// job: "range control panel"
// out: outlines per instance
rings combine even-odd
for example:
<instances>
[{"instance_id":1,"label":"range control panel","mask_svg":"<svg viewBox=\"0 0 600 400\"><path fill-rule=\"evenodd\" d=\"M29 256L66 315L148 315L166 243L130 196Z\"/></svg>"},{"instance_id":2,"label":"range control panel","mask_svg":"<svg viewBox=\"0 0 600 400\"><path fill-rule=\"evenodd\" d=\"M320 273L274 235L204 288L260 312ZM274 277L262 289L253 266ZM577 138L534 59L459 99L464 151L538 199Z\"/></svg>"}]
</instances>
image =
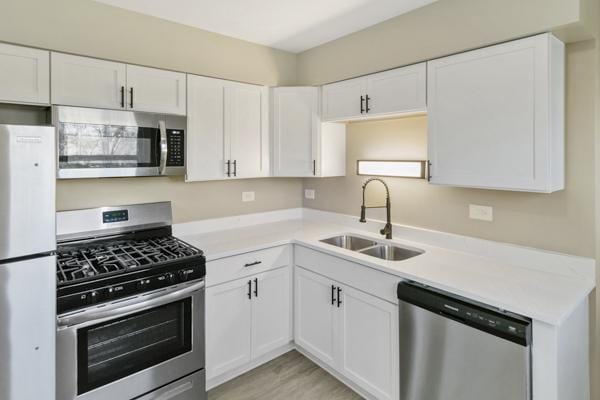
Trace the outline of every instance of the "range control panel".
<instances>
[{"instance_id":1,"label":"range control panel","mask_svg":"<svg viewBox=\"0 0 600 400\"><path fill-rule=\"evenodd\" d=\"M111 302L119 299L136 295L194 280L202 279L205 274L205 266L203 265L192 265L159 272L152 274L137 274L120 276L121 279L112 279L94 288L87 288L84 290L69 294L61 295L59 292L57 308L59 314L69 311L97 304Z\"/></svg>"},{"instance_id":2,"label":"range control panel","mask_svg":"<svg viewBox=\"0 0 600 400\"><path fill-rule=\"evenodd\" d=\"M185 161L184 158L185 149L184 134L184 130L180 129L167 129L167 142L168 154L166 162L166 166L173 167L184 166Z\"/></svg>"}]
</instances>

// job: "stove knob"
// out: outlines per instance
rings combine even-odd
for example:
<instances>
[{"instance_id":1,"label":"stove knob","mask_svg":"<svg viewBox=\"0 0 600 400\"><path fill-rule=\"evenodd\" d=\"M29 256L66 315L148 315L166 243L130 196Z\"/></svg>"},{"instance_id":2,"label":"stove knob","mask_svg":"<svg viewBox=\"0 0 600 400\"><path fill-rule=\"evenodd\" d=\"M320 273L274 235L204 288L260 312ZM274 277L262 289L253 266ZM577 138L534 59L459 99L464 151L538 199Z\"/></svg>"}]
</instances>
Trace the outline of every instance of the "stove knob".
<instances>
[{"instance_id":1,"label":"stove knob","mask_svg":"<svg viewBox=\"0 0 600 400\"><path fill-rule=\"evenodd\" d=\"M181 281L186 281L188 279L189 271L185 270L180 270L179 273L179 277Z\"/></svg>"},{"instance_id":2,"label":"stove knob","mask_svg":"<svg viewBox=\"0 0 600 400\"><path fill-rule=\"evenodd\" d=\"M99 293L97 291L93 291L88 294L89 303L92 304L96 303L99 299Z\"/></svg>"},{"instance_id":3,"label":"stove knob","mask_svg":"<svg viewBox=\"0 0 600 400\"><path fill-rule=\"evenodd\" d=\"M139 289L143 289L147 288L150 282L151 281L147 279L143 279L139 281L138 280L137 287Z\"/></svg>"},{"instance_id":4,"label":"stove knob","mask_svg":"<svg viewBox=\"0 0 600 400\"><path fill-rule=\"evenodd\" d=\"M165 275L167 282L171 284L175 283L176 279L176 278L175 274L170 272Z\"/></svg>"}]
</instances>

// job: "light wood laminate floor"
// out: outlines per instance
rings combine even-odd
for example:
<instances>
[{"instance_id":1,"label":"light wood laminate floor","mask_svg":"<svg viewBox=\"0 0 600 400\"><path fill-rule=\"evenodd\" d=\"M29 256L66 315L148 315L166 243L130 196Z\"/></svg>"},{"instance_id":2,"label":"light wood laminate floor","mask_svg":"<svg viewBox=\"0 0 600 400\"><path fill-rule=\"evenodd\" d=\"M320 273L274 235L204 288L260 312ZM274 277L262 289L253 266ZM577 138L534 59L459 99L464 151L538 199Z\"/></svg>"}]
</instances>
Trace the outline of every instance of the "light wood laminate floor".
<instances>
[{"instance_id":1,"label":"light wood laminate floor","mask_svg":"<svg viewBox=\"0 0 600 400\"><path fill-rule=\"evenodd\" d=\"M291 351L263 365L213 389L208 394L208 400L357 400L362 398L324 370L296 351Z\"/></svg>"}]
</instances>

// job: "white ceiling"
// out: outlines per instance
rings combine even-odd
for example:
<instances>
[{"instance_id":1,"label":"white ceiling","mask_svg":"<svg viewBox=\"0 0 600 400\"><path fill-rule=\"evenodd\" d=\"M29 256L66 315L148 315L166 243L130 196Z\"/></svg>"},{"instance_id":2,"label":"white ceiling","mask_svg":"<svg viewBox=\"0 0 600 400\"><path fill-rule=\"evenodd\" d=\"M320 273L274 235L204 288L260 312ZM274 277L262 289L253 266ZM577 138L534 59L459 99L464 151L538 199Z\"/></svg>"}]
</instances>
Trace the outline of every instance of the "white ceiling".
<instances>
[{"instance_id":1,"label":"white ceiling","mask_svg":"<svg viewBox=\"0 0 600 400\"><path fill-rule=\"evenodd\" d=\"M438 0L95 0L111 5L252 42L296 53L303 51L362 29L431 3Z\"/></svg>"}]
</instances>

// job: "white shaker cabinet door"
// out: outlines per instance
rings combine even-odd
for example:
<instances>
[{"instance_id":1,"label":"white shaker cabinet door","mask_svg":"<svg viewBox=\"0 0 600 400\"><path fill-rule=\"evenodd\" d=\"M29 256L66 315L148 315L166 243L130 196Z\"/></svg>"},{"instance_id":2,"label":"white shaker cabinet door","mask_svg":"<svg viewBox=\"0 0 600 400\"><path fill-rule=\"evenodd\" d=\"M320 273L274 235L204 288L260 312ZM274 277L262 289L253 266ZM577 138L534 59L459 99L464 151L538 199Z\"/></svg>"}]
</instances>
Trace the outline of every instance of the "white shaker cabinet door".
<instances>
[{"instance_id":1,"label":"white shaker cabinet door","mask_svg":"<svg viewBox=\"0 0 600 400\"><path fill-rule=\"evenodd\" d=\"M275 176L306 177L316 175L316 156L320 122L319 111L319 88L313 87L283 87L273 89L273 133L274 159L273 172Z\"/></svg>"},{"instance_id":2,"label":"white shaker cabinet door","mask_svg":"<svg viewBox=\"0 0 600 400\"><path fill-rule=\"evenodd\" d=\"M226 163L229 158L229 149L225 148L224 117L224 93L226 81L205 77L189 75L187 84L188 110L187 142L186 149L186 182L195 181L226 179Z\"/></svg>"},{"instance_id":3,"label":"white shaker cabinet door","mask_svg":"<svg viewBox=\"0 0 600 400\"><path fill-rule=\"evenodd\" d=\"M394 400L398 398L399 375L398 328L398 309L396 305L387 302L376 297L346 286L341 286L340 296L341 304L338 320L338 339L339 347L338 368L341 373L378 399L385 399Z\"/></svg>"},{"instance_id":4,"label":"white shaker cabinet door","mask_svg":"<svg viewBox=\"0 0 600 400\"><path fill-rule=\"evenodd\" d=\"M335 367L336 359L336 314L335 292L336 288L334 281L300 268L295 267L295 302L294 306L295 328L295 342L328 365Z\"/></svg>"},{"instance_id":5,"label":"white shaker cabinet door","mask_svg":"<svg viewBox=\"0 0 600 400\"><path fill-rule=\"evenodd\" d=\"M368 106L367 115L370 116L416 112L422 112L426 110L426 79L427 75L426 66L426 62L370 75L367 78L367 86Z\"/></svg>"},{"instance_id":6,"label":"white shaker cabinet door","mask_svg":"<svg viewBox=\"0 0 600 400\"><path fill-rule=\"evenodd\" d=\"M252 358L256 359L292 341L291 318L291 291L290 270L288 266L253 276L252 325Z\"/></svg>"},{"instance_id":7,"label":"white shaker cabinet door","mask_svg":"<svg viewBox=\"0 0 600 400\"><path fill-rule=\"evenodd\" d=\"M248 363L251 359L251 341L252 301L250 297L251 279L245 278L215 286L206 289L206 362L207 380Z\"/></svg>"},{"instance_id":8,"label":"white shaker cabinet door","mask_svg":"<svg viewBox=\"0 0 600 400\"><path fill-rule=\"evenodd\" d=\"M548 33L528 38L463 53L428 62L428 150L430 162L431 183L455 186L539 192L550 192L564 188L564 44Z\"/></svg>"},{"instance_id":9,"label":"white shaker cabinet door","mask_svg":"<svg viewBox=\"0 0 600 400\"><path fill-rule=\"evenodd\" d=\"M362 77L324 85L322 88L322 117L324 121L339 121L355 119L366 115L366 78Z\"/></svg>"},{"instance_id":10,"label":"white shaker cabinet door","mask_svg":"<svg viewBox=\"0 0 600 400\"><path fill-rule=\"evenodd\" d=\"M186 115L186 74L177 72L131 65L127 65L127 82L128 86L127 99L127 105L129 109L140 111L171 114Z\"/></svg>"},{"instance_id":11,"label":"white shaker cabinet door","mask_svg":"<svg viewBox=\"0 0 600 400\"><path fill-rule=\"evenodd\" d=\"M46 105L50 103L50 81L49 52L47 51L5 44L0 43L0 102L15 103L26 103Z\"/></svg>"},{"instance_id":12,"label":"white shaker cabinet door","mask_svg":"<svg viewBox=\"0 0 600 400\"><path fill-rule=\"evenodd\" d=\"M234 178L252 178L264 176L268 176L269 172L268 156L269 150L267 99L267 91L265 87L247 84L230 82L225 86L225 149L230 148L231 172Z\"/></svg>"},{"instance_id":13,"label":"white shaker cabinet door","mask_svg":"<svg viewBox=\"0 0 600 400\"><path fill-rule=\"evenodd\" d=\"M126 64L53 52L51 56L52 68L51 78L52 84L52 94L52 104L113 109L126 109Z\"/></svg>"}]
</instances>

